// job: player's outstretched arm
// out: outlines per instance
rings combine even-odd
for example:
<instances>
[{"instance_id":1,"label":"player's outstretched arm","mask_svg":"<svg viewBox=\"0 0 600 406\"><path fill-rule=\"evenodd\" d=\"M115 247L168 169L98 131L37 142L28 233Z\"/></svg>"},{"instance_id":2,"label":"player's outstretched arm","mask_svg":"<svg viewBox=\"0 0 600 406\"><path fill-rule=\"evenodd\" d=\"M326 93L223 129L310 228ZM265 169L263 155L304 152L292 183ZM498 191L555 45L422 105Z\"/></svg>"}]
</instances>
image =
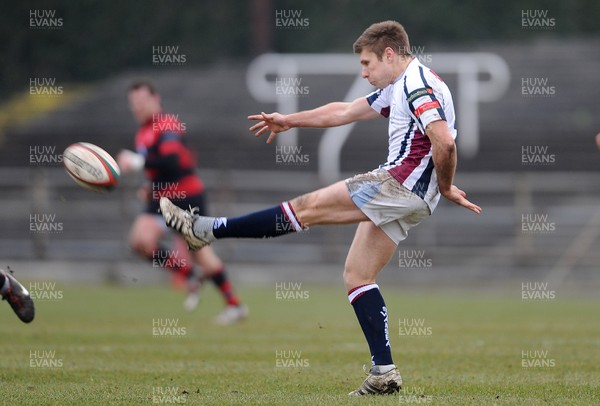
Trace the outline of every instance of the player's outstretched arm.
<instances>
[{"instance_id":1,"label":"player's outstretched arm","mask_svg":"<svg viewBox=\"0 0 600 406\"><path fill-rule=\"evenodd\" d=\"M467 199L464 191L453 185L453 179L456 168L457 161L456 152L456 146L445 121L439 120L429 124L426 129L426 134L430 138L432 145L432 152L440 193L447 199L480 215L482 208L471 202Z\"/></svg>"},{"instance_id":2,"label":"player's outstretched arm","mask_svg":"<svg viewBox=\"0 0 600 406\"><path fill-rule=\"evenodd\" d=\"M302 127L307 128L326 128L338 126L361 120L380 117L369 105L366 98L362 97L350 102L338 102L330 103L312 110L308 110L296 113L285 115L276 112L270 114L264 113L248 116L248 120L259 121L248 129L257 136L270 132L267 143L272 142L276 135L289 129Z\"/></svg>"}]
</instances>

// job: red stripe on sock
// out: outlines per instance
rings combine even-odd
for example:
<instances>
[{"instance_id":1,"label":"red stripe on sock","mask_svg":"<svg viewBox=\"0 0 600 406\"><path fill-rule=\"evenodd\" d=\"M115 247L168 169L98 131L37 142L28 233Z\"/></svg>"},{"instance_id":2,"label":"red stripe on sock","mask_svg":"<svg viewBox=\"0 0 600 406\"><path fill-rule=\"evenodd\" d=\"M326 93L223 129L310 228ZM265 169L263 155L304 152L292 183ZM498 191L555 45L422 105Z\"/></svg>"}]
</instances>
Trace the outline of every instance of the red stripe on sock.
<instances>
[{"instance_id":1,"label":"red stripe on sock","mask_svg":"<svg viewBox=\"0 0 600 406\"><path fill-rule=\"evenodd\" d=\"M349 295L358 289L368 285L370 285L370 283L362 285L361 285L353 288L348 291L348 295Z\"/></svg>"},{"instance_id":2,"label":"red stripe on sock","mask_svg":"<svg viewBox=\"0 0 600 406\"><path fill-rule=\"evenodd\" d=\"M378 285L375 283L368 283L370 284L366 284L358 286L352 289L348 292L348 298L351 304L353 304L363 295L369 291L373 289L378 289ZM360 292L356 292L359 290L364 290ZM354 295L355 291L356 293L355 297ZM366 287L366 289L362 289Z\"/></svg>"},{"instance_id":3,"label":"red stripe on sock","mask_svg":"<svg viewBox=\"0 0 600 406\"><path fill-rule=\"evenodd\" d=\"M300 221L299 220L291 204L291 202L287 201L289 202L283 202L279 205L283 213L286 220L293 226L293 222L289 217L284 207L284 203L287 203L290 210L291 211L295 221L297 222L301 229L304 229L304 227Z\"/></svg>"}]
</instances>

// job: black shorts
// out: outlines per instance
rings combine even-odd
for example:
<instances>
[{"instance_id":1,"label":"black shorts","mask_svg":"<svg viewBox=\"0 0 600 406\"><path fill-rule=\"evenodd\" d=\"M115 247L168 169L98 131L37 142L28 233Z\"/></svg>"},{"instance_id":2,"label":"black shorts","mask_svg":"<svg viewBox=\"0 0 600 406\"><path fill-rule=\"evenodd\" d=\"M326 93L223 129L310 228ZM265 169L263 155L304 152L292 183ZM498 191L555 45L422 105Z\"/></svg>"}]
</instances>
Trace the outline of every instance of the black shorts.
<instances>
[{"instance_id":1,"label":"black shorts","mask_svg":"<svg viewBox=\"0 0 600 406\"><path fill-rule=\"evenodd\" d=\"M188 210L191 206L192 208L197 207L198 211L195 213L203 216L207 215L207 211L205 198L204 194L198 194L179 199L172 199L173 204L183 209ZM146 205L145 213L154 214L159 214L159 200L152 200Z\"/></svg>"}]
</instances>

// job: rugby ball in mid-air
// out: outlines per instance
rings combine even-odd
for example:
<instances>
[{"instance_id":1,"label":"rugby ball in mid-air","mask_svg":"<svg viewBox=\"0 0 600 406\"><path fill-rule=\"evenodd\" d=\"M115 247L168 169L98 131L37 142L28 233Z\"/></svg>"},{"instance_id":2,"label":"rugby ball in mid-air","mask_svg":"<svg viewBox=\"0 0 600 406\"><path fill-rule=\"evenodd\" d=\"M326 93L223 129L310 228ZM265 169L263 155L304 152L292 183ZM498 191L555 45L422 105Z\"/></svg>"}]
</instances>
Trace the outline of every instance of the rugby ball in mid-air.
<instances>
[{"instance_id":1,"label":"rugby ball in mid-air","mask_svg":"<svg viewBox=\"0 0 600 406\"><path fill-rule=\"evenodd\" d=\"M111 155L101 148L93 144L84 142L79 142L71 145L66 148L63 154L63 163L67 172L77 184L92 191L101 192L110 190L116 186L120 175L120 170L116 162Z\"/></svg>"}]
</instances>

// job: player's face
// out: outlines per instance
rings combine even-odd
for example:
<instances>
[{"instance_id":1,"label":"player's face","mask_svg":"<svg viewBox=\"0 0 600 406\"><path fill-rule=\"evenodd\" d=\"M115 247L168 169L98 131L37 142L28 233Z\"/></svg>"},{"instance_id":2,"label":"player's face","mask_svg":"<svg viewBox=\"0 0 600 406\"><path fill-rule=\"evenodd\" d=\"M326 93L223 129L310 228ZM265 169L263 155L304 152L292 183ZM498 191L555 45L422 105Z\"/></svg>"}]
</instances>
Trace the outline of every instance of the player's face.
<instances>
[{"instance_id":1,"label":"player's face","mask_svg":"<svg viewBox=\"0 0 600 406\"><path fill-rule=\"evenodd\" d=\"M160 113L160 98L158 94L152 94L146 87L141 87L141 88L130 91L128 95L130 108L134 116L139 123L143 124L151 120L154 114Z\"/></svg>"},{"instance_id":2,"label":"player's face","mask_svg":"<svg viewBox=\"0 0 600 406\"><path fill-rule=\"evenodd\" d=\"M360 54L360 62L362 66L361 76L369 81L370 84L378 88L384 88L393 82L395 78L393 72L393 66L389 58L387 57L385 51L381 61L374 52L373 52L364 48Z\"/></svg>"}]
</instances>

